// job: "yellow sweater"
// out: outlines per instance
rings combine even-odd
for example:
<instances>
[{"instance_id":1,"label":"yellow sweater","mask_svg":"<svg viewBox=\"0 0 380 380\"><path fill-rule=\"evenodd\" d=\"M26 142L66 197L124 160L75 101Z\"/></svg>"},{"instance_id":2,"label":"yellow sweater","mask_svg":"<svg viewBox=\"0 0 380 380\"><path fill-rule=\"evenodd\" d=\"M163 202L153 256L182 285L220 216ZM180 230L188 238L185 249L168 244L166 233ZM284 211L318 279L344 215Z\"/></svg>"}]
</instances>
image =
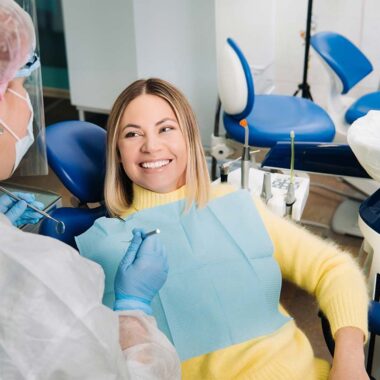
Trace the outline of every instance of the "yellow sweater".
<instances>
[{"instance_id":1,"label":"yellow sweater","mask_svg":"<svg viewBox=\"0 0 380 380\"><path fill-rule=\"evenodd\" d=\"M292 222L277 216L268 210L258 197L253 199L273 243L275 257L281 269L283 278L293 282L310 293L316 296L320 307L330 321L333 335L341 327L349 326L358 327L367 335L367 310L368 300L365 282L361 272L350 255L343 252L333 245L324 241ZM314 358L311 346L307 338L292 320L273 334L248 341L182 362L182 379L201 380L247 379L262 380L324 380L328 378L329 366L327 362ZM185 198L185 188L166 194L155 193L134 185L134 203L123 216L129 215L139 210L162 205ZM229 185L212 185L211 198L222 196L234 191ZM280 310L286 315L286 311L280 306Z\"/></svg>"}]
</instances>

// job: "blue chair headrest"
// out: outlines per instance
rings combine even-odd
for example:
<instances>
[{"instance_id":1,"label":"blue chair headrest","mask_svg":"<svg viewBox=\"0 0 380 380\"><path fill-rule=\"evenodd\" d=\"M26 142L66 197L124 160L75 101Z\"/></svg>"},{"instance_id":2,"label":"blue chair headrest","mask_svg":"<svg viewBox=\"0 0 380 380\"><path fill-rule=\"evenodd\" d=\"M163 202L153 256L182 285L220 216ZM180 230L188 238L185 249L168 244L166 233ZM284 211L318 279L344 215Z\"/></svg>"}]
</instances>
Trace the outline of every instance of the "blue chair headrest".
<instances>
[{"instance_id":1,"label":"blue chair headrest","mask_svg":"<svg viewBox=\"0 0 380 380\"><path fill-rule=\"evenodd\" d=\"M339 77L343 85L343 89L342 94L346 94L352 87L370 73L373 69L373 68L370 62L366 57L353 43L343 36L337 33L331 32L319 32L312 36L310 41L312 46Z\"/></svg>"},{"instance_id":2,"label":"blue chair headrest","mask_svg":"<svg viewBox=\"0 0 380 380\"><path fill-rule=\"evenodd\" d=\"M97 125L88 122L80 121L64 121L48 126L46 130L46 136L47 154L49 165L67 189L83 203L101 202L104 198L104 183L106 159L106 131Z\"/></svg>"}]
</instances>

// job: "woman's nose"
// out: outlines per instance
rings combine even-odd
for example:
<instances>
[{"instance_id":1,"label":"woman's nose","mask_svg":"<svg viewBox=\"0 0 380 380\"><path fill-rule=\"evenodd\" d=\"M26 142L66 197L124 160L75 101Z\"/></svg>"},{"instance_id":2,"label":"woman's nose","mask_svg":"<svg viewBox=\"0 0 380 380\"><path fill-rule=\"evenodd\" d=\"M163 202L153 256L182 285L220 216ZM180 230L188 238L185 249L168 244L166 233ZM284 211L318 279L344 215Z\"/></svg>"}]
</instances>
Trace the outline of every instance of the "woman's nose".
<instances>
[{"instance_id":1,"label":"woman's nose","mask_svg":"<svg viewBox=\"0 0 380 380\"><path fill-rule=\"evenodd\" d=\"M160 150L161 144L160 139L158 136L151 134L147 134L145 137L144 142L141 148L142 151L146 153L151 153Z\"/></svg>"}]
</instances>

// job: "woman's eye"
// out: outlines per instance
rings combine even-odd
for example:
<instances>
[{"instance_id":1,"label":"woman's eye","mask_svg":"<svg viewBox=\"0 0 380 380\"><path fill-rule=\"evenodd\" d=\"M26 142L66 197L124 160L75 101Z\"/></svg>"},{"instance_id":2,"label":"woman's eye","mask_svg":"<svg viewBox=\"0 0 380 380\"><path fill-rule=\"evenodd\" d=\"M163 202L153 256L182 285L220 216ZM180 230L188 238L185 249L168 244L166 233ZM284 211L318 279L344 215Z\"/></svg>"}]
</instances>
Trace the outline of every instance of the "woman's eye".
<instances>
[{"instance_id":1,"label":"woman's eye","mask_svg":"<svg viewBox=\"0 0 380 380\"><path fill-rule=\"evenodd\" d=\"M130 138L139 136L139 133L131 131L132 132L127 132L124 137L126 138Z\"/></svg>"},{"instance_id":2,"label":"woman's eye","mask_svg":"<svg viewBox=\"0 0 380 380\"><path fill-rule=\"evenodd\" d=\"M174 127L170 126L167 126L160 128L160 132L166 132L170 131L174 129Z\"/></svg>"}]
</instances>

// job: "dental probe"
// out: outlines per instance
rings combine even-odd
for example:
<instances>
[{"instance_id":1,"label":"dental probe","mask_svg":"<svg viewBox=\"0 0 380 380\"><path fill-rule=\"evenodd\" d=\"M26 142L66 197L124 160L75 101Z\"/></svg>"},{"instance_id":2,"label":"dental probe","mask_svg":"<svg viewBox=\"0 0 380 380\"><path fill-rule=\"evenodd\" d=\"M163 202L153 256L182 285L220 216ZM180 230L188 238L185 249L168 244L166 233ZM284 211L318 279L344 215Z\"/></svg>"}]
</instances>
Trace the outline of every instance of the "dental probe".
<instances>
[{"instance_id":1,"label":"dental probe","mask_svg":"<svg viewBox=\"0 0 380 380\"><path fill-rule=\"evenodd\" d=\"M142 235L143 240L144 239L152 235L159 234L160 232L161 231L157 228ZM125 241L123 242L128 242L128 243L132 241L132 238L131 240ZM120 219L124 221L123 219L119 217L119 219Z\"/></svg>"},{"instance_id":2,"label":"dental probe","mask_svg":"<svg viewBox=\"0 0 380 380\"><path fill-rule=\"evenodd\" d=\"M249 127L246 119L242 119L239 124L244 128L245 128L245 139L242 156L241 165L241 188L246 189L248 189L249 179L249 174L251 162L250 156L249 143Z\"/></svg>"},{"instance_id":3,"label":"dental probe","mask_svg":"<svg viewBox=\"0 0 380 380\"><path fill-rule=\"evenodd\" d=\"M288 187L288 190L285 198L286 208L286 215L290 216L291 218L292 214L292 207L296 200L295 196L294 181L294 154L295 156L294 149L294 142L295 134L293 130L290 132L291 146L291 152L290 173L290 179Z\"/></svg>"},{"instance_id":4,"label":"dental probe","mask_svg":"<svg viewBox=\"0 0 380 380\"><path fill-rule=\"evenodd\" d=\"M143 237L144 239L150 236L155 234L159 234L160 232L160 231L157 227L157 229L151 231L144 234Z\"/></svg>"},{"instance_id":5,"label":"dental probe","mask_svg":"<svg viewBox=\"0 0 380 380\"><path fill-rule=\"evenodd\" d=\"M65 231L65 225L63 222L56 219L44 211L37 208L11 192L5 188L1 186L0 185L0 190L15 200L19 201L23 201L28 205L26 206L30 208L36 212L52 220L57 223L56 226L56 232L59 234L63 234Z\"/></svg>"}]
</instances>

